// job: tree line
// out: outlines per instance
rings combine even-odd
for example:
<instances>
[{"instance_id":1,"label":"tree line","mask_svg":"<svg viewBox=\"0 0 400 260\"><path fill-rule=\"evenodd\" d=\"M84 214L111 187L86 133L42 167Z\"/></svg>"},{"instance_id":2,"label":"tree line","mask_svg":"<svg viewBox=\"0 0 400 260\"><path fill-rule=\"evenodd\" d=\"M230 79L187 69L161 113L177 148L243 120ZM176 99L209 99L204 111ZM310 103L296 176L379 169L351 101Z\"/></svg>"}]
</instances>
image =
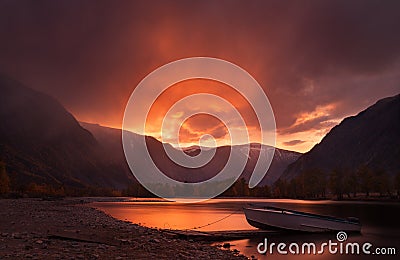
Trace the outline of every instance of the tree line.
<instances>
[{"instance_id":1,"label":"tree line","mask_svg":"<svg viewBox=\"0 0 400 260\"><path fill-rule=\"evenodd\" d=\"M371 195L381 197L400 198L400 172L393 177L383 170L379 169L374 170L362 165L356 172L352 171L340 169L336 169L327 174L320 170L314 169L304 171L296 177L290 180L278 180L272 190L273 197L280 197L302 199L317 199L322 198L349 199L359 197L371 197Z\"/></svg>"},{"instance_id":2,"label":"tree line","mask_svg":"<svg viewBox=\"0 0 400 260\"><path fill-rule=\"evenodd\" d=\"M4 162L0 161L0 197L9 197L13 198L24 197L64 197L69 196L73 197L96 196L122 196L122 191L110 188L102 187L75 187L62 185L58 184L40 183L34 182L22 183L18 183L13 176L8 173Z\"/></svg>"},{"instance_id":3,"label":"tree line","mask_svg":"<svg viewBox=\"0 0 400 260\"><path fill-rule=\"evenodd\" d=\"M361 166L356 172L340 169L335 169L328 174L318 169L313 169L304 171L293 179L287 180L279 179L273 186L260 186L250 189L245 179L241 178L236 181L233 185L220 195L220 197L249 197L272 198L315 199L352 199L362 197L368 198L372 196L387 197L398 199L400 198L400 172L393 177L382 170L373 170L365 166ZM15 196L41 197L50 196L55 197L76 196L123 196L152 198L157 197L151 193L138 182L131 183L127 188L120 190L111 188L99 187L70 187L62 185L53 185L45 183L37 183L33 182L26 184L18 184L14 182L7 172L5 163L0 161L0 197Z\"/></svg>"}]
</instances>

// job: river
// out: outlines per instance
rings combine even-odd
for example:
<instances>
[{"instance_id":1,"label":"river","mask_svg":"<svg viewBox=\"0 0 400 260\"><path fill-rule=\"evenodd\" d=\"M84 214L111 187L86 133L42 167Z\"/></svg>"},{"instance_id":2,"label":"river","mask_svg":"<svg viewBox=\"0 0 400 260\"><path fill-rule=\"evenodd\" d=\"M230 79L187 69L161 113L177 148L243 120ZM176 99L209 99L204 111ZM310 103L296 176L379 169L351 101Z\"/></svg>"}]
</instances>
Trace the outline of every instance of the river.
<instances>
[{"instance_id":1,"label":"river","mask_svg":"<svg viewBox=\"0 0 400 260\"><path fill-rule=\"evenodd\" d=\"M378 202L328 201L309 201L282 199L213 199L205 202L193 204L183 204L159 200L143 201L136 199L132 199L122 202L94 202L95 207L118 219L125 220L143 225L148 227L172 229L195 229L201 231L240 230L255 229L248 224L242 211L242 207L249 203L266 203L270 205L302 211L319 214L343 217L358 217L362 224L361 234L348 234L348 239L342 243L359 243L361 255L349 254L344 250L341 254L338 246L338 251L334 254L325 247L322 254L318 254L321 244L331 242L338 242L335 234L276 234L267 238L267 245L285 243L286 254L278 252L276 246L272 248L272 253L268 251L265 255L258 252L257 247L260 243L265 243L265 238L261 237L231 241L223 241L232 244L231 249L237 249L243 254L249 257L253 256L259 259L311 259L359 259L397 259L392 255L377 255L376 247L380 252L396 250L396 255L400 255L400 203ZM301 249L302 243L315 243L317 253L311 255L306 253L302 254ZM368 251L372 254L366 255L362 250L362 246L366 243L371 243L372 247ZM287 250L291 243L299 243L299 254L294 250ZM259 249L264 249L263 244Z\"/></svg>"}]
</instances>

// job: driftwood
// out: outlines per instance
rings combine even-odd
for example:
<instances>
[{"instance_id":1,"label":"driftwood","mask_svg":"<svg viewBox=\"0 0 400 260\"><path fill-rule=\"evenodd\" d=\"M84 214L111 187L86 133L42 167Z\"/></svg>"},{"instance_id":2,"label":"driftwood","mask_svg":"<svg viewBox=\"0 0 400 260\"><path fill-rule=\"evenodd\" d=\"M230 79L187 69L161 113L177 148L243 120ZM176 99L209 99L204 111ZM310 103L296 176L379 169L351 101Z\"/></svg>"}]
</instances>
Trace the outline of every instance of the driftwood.
<instances>
[{"instance_id":1,"label":"driftwood","mask_svg":"<svg viewBox=\"0 0 400 260\"><path fill-rule=\"evenodd\" d=\"M206 241L221 241L241 239L251 238L258 237L264 237L273 234L278 234L278 231L256 230L240 230L218 231L208 231L186 230L182 230L162 229L162 231L168 235L183 239L188 239Z\"/></svg>"},{"instance_id":2,"label":"driftwood","mask_svg":"<svg viewBox=\"0 0 400 260\"><path fill-rule=\"evenodd\" d=\"M116 246L120 245L120 241L109 239L104 237L104 238L96 236L89 235L83 234L79 234L71 232L52 232L54 233L49 233L47 237L50 239L55 239L72 241L81 242L92 243L109 245Z\"/></svg>"}]
</instances>

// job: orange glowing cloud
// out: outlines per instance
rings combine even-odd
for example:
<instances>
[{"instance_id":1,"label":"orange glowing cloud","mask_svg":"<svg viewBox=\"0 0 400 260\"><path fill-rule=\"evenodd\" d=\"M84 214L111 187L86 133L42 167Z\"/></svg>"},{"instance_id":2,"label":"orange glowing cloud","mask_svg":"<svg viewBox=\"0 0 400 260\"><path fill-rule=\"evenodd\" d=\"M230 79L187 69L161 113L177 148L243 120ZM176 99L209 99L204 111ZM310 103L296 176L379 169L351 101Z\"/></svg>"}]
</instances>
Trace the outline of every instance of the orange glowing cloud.
<instances>
[{"instance_id":1,"label":"orange glowing cloud","mask_svg":"<svg viewBox=\"0 0 400 260\"><path fill-rule=\"evenodd\" d=\"M342 120L339 118L332 118L334 111L338 108L339 104L335 103L331 103L323 106L317 106L312 112L303 112L296 115L297 118L294 124L286 128L280 129L278 132L278 146L283 148L290 149L294 148L298 151L306 152L316 143L318 143L332 127L338 124Z\"/></svg>"},{"instance_id":2,"label":"orange glowing cloud","mask_svg":"<svg viewBox=\"0 0 400 260\"><path fill-rule=\"evenodd\" d=\"M181 126L179 133L179 145L183 147L192 145L198 143L201 138L204 138L205 134L212 136L216 140L216 144L223 145L229 142L230 138L229 132L226 126L218 119L216 117L204 114L198 114L187 119ZM202 145L205 146L213 146L214 143L208 138L204 139Z\"/></svg>"},{"instance_id":3,"label":"orange glowing cloud","mask_svg":"<svg viewBox=\"0 0 400 260\"><path fill-rule=\"evenodd\" d=\"M226 84L216 81L205 79L191 79L177 83L166 90L158 97L148 113L145 129L145 133L166 142L176 145L178 140L180 145L187 146L198 144L199 140L203 135L208 134L214 137L217 145L226 145L231 144L229 130L225 124L229 123L233 131L240 126L239 119L233 110L237 111L243 119L249 136L249 140L253 142L260 142L260 127L256 115L247 100L239 93ZM181 110L167 116L168 111L181 100L194 94L210 94L225 99L231 106L231 108L209 101L207 96L200 96L196 100L183 104ZM224 115L228 122L222 122L221 118L216 118L215 116L202 113L206 109ZM172 137L179 135L178 139Z\"/></svg>"}]
</instances>

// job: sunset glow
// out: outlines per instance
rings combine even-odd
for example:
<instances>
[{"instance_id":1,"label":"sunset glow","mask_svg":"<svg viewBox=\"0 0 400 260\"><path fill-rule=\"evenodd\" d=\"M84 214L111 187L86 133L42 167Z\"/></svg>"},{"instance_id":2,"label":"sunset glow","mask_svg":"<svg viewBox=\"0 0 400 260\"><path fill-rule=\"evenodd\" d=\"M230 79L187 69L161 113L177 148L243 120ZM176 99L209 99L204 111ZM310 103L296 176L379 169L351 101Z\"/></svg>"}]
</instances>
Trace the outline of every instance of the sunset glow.
<instances>
[{"instance_id":1,"label":"sunset glow","mask_svg":"<svg viewBox=\"0 0 400 260\"><path fill-rule=\"evenodd\" d=\"M395 258L400 246L400 1L356 0L130 0L121 1L99 0L0 0L0 259L303 259L350 259L386 255L388 259Z\"/></svg>"},{"instance_id":2,"label":"sunset glow","mask_svg":"<svg viewBox=\"0 0 400 260\"><path fill-rule=\"evenodd\" d=\"M220 58L238 65L250 73L260 84L269 99L275 115L277 128L277 147L304 152L320 141L323 135L346 116L353 115L376 102L380 98L398 93L398 83L400 79L398 57L400 43L394 22L398 16L396 8L389 8L384 12L376 12L376 4L366 3L362 7L335 2L318 2L308 5L297 2L262 1L252 4L242 1L232 3L223 1L211 4L207 1L189 3L177 1L152 3L129 1L117 4L103 2L97 4L95 8L88 8L82 3L64 3L49 5L47 9L19 9L18 3L9 3L3 8L6 21L0 25L0 30L7 40L0 43L3 50L0 66L3 73L19 80L31 87L55 97L79 120L121 129L124 110L130 95L140 81L153 70L165 64L183 58L201 56ZM251 139L255 141L257 129L251 112L240 97L213 83L206 84L190 82L181 84L165 94L155 106L147 125L146 134L160 138L160 120L172 101L189 94L204 92L222 95L243 113L251 133ZM187 121L183 127L180 139L183 145L197 144L202 133L214 134L221 127L211 119L210 124L193 129L188 125L208 121L203 116ZM216 138L220 145L229 143L220 131ZM73 20L67 19L71 13L75 14ZM327 9L333 15L323 15ZM20 25L22 20L28 21L25 26Z\"/></svg>"},{"instance_id":3,"label":"sunset glow","mask_svg":"<svg viewBox=\"0 0 400 260\"><path fill-rule=\"evenodd\" d=\"M147 117L146 130L145 134L156 137L161 140L161 129L163 121L167 124L164 128L164 137L168 137L162 142L168 142L177 147L178 144L171 139L173 134L179 132L179 146L184 146L199 145L199 140L205 133L214 137L218 146L230 144L230 136L228 130L222 121L213 116L201 113L206 109L224 114L229 118L232 125L237 127L237 119L233 110L237 110L240 113L246 124L249 132L249 139L253 142L260 142L259 124L255 114L251 106L244 97L230 87L220 82L202 79L193 79L177 83L169 88L159 96L157 100L153 105ZM175 113L169 117L165 117L168 110L180 100L193 94L209 94L217 96L224 99L232 105L232 108L227 108L217 103L210 103L205 96L199 97L196 102L187 102L182 105L182 110ZM186 115L196 114L183 121Z\"/></svg>"}]
</instances>

